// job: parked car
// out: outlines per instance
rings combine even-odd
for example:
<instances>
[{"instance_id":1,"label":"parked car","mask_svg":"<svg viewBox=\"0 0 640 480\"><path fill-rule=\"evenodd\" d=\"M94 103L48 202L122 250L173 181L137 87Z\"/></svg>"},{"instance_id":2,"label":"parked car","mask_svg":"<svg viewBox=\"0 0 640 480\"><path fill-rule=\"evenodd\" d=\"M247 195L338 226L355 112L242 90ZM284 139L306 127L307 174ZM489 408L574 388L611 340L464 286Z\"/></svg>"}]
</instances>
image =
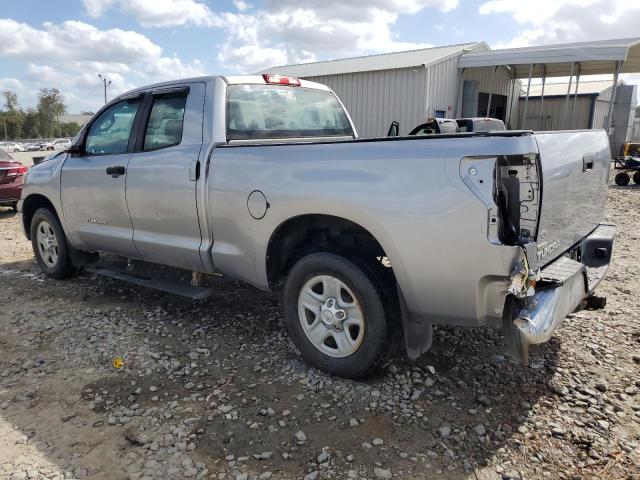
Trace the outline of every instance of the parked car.
<instances>
[{"instance_id":1,"label":"parked car","mask_svg":"<svg viewBox=\"0 0 640 480\"><path fill-rule=\"evenodd\" d=\"M476 132L502 131L506 130L503 120L498 119L479 117L452 119L435 118L431 118L426 122L414 128L408 135L425 135Z\"/></svg>"},{"instance_id":2,"label":"parked car","mask_svg":"<svg viewBox=\"0 0 640 480\"><path fill-rule=\"evenodd\" d=\"M430 118L424 123L414 128L409 134L410 136L417 135L450 134L459 132L459 127L455 119L435 118Z\"/></svg>"},{"instance_id":3,"label":"parked car","mask_svg":"<svg viewBox=\"0 0 640 480\"><path fill-rule=\"evenodd\" d=\"M43 150L43 144L41 143L34 143L30 144L26 147L26 151L39 151Z\"/></svg>"},{"instance_id":4,"label":"parked car","mask_svg":"<svg viewBox=\"0 0 640 480\"><path fill-rule=\"evenodd\" d=\"M194 298L204 298L216 291L200 284L203 274L220 273L282 295L286 327L294 344L308 361L324 371L346 377L362 377L380 366L402 340L410 358L417 358L431 346L432 324L504 328L510 350L526 364L529 345L547 341L567 314L586 306L601 307L604 303L593 293L609 266L616 228L603 222L610 160L609 143L605 131L540 132L516 131L360 139L343 105L327 86L294 78L267 74L260 76L203 77L142 87L115 98L90 120L70 149L30 169L18 210L41 271L53 278L72 277L82 265L90 272ZM142 273L154 263L193 271L193 284L181 283L182 274L171 281ZM128 257L128 268L111 263Z\"/></svg>"},{"instance_id":5,"label":"parked car","mask_svg":"<svg viewBox=\"0 0 640 480\"><path fill-rule=\"evenodd\" d=\"M17 142L4 142L0 143L0 149L3 150L8 153L22 152L25 151L25 148L21 143Z\"/></svg>"},{"instance_id":6,"label":"parked car","mask_svg":"<svg viewBox=\"0 0 640 480\"><path fill-rule=\"evenodd\" d=\"M10 155L0 148L0 206L9 206L17 212L17 203L20 198L23 185L23 180L24 176L28 170L23 164L15 160Z\"/></svg>"},{"instance_id":7,"label":"parked car","mask_svg":"<svg viewBox=\"0 0 640 480\"><path fill-rule=\"evenodd\" d=\"M507 130L502 120L494 118L476 117L471 118L461 118L456 120L460 132L478 132L501 131Z\"/></svg>"},{"instance_id":8,"label":"parked car","mask_svg":"<svg viewBox=\"0 0 640 480\"><path fill-rule=\"evenodd\" d=\"M52 142L53 144L53 149L56 150L67 150L71 145L71 140L69 139L57 139Z\"/></svg>"}]
</instances>

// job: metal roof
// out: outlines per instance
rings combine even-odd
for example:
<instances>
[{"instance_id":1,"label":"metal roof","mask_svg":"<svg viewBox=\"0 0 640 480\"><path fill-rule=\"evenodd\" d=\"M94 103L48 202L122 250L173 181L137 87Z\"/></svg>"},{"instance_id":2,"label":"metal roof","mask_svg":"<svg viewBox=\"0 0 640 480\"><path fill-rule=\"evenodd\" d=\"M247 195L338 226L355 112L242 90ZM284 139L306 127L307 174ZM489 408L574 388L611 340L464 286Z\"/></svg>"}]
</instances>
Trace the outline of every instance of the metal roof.
<instances>
[{"instance_id":1,"label":"metal roof","mask_svg":"<svg viewBox=\"0 0 640 480\"><path fill-rule=\"evenodd\" d=\"M473 42L462 44L429 48L381 54L317 62L293 65L274 66L259 73L274 73L286 75L291 75L304 78L316 76L404 68L430 65L462 53L466 50L488 50L486 42Z\"/></svg>"},{"instance_id":2,"label":"metal roof","mask_svg":"<svg viewBox=\"0 0 640 480\"><path fill-rule=\"evenodd\" d=\"M518 48L493 50L476 53L470 53L462 55L459 60L459 68L465 68L499 66L509 66L515 69L515 78L528 78L530 64L536 64L534 71L534 76L544 76L550 77L571 76L571 62L580 62L580 75L605 74L613 73L617 61L624 62L620 73L633 73L640 72L640 38L628 38L626 39L603 40L556 45L548 45ZM579 73L577 69L573 73Z\"/></svg>"},{"instance_id":3,"label":"metal roof","mask_svg":"<svg viewBox=\"0 0 640 480\"><path fill-rule=\"evenodd\" d=\"M613 81L609 80L607 81L581 81L578 86L578 95L598 95L613 86ZM546 83L544 90L545 97L550 96L565 96L569 85L567 81L560 83ZM541 96L542 90L542 84L531 84L529 96L532 97L537 97ZM570 94L575 95L575 81L573 81ZM524 93L520 96L525 97ZM620 81L619 85L623 83Z\"/></svg>"}]
</instances>

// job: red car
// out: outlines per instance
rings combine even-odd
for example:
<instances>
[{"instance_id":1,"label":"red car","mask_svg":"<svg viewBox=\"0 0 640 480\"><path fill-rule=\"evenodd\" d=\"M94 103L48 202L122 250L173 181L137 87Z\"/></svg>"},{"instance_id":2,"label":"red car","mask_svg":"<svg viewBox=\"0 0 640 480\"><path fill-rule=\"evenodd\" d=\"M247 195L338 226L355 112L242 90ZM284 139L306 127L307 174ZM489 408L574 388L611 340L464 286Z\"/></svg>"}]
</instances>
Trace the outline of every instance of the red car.
<instances>
[{"instance_id":1,"label":"red car","mask_svg":"<svg viewBox=\"0 0 640 480\"><path fill-rule=\"evenodd\" d=\"M28 170L26 166L10 157L4 150L0 149L0 206L10 206L17 212L17 203L20 198L23 184L23 178Z\"/></svg>"}]
</instances>

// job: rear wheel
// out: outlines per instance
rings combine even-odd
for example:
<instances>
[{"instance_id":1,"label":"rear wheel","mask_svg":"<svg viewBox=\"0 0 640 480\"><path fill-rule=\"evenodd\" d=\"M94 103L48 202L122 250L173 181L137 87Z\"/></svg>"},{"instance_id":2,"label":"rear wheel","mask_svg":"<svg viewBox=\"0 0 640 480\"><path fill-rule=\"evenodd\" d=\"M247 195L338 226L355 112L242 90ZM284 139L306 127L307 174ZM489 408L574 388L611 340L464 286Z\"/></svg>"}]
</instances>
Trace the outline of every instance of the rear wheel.
<instances>
[{"instance_id":1,"label":"rear wheel","mask_svg":"<svg viewBox=\"0 0 640 480\"><path fill-rule=\"evenodd\" d=\"M640 185L640 171L636 171L635 173L634 171L633 177L632 177L635 184Z\"/></svg>"},{"instance_id":2,"label":"rear wheel","mask_svg":"<svg viewBox=\"0 0 640 480\"><path fill-rule=\"evenodd\" d=\"M394 336L391 327L396 309L397 299L391 292L395 285L388 284L374 267L351 261L333 253L313 253L301 259L294 265L287 278L284 293L285 319L290 338L305 359L323 371L348 378L357 378L366 376L384 363L394 345Z\"/></svg>"},{"instance_id":3,"label":"rear wheel","mask_svg":"<svg viewBox=\"0 0 640 480\"><path fill-rule=\"evenodd\" d=\"M77 272L77 268L72 264L69 250L63 230L57 217L48 209L41 208L34 213L31 223L31 238L33 250L38 264L42 271L48 276L55 279L60 279L72 277Z\"/></svg>"},{"instance_id":4,"label":"rear wheel","mask_svg":"<svg viewBox=\"0 0 640 480\"><path fill-rule=\"evenodd\" d=\"M615 177L615 183L619 186L625 186L629 184L630 180L630 179L629 175L625 172L619 172Z\"/></svg>"}]
</instances>

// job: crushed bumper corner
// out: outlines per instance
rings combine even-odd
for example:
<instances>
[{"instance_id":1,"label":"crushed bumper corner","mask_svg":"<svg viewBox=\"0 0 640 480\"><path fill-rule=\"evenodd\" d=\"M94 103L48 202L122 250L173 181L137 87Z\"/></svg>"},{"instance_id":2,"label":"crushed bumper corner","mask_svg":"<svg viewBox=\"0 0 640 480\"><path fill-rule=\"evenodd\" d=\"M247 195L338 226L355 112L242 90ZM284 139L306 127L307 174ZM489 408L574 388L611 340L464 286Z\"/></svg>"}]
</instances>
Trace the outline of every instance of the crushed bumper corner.
<instances>
[{"instance_id":1,"label":"crushed bumper corner","mask_svg":"<svg viewBox=\"0 0 640 480\"><path fill-rule=\"evenodd\" d=\"M582 308L604 276L610 263L615 233L615 226L608 224L602 224L580 242L577 251L577 260L563 255L540 271L540 281L533 296L521 299L510 296L507 300L503 315L506 339L511 351L523 364L528 365L528 356L529 345L543 343L549 340L556 329L567 315Z\"/></svg>"}]
</instances>

